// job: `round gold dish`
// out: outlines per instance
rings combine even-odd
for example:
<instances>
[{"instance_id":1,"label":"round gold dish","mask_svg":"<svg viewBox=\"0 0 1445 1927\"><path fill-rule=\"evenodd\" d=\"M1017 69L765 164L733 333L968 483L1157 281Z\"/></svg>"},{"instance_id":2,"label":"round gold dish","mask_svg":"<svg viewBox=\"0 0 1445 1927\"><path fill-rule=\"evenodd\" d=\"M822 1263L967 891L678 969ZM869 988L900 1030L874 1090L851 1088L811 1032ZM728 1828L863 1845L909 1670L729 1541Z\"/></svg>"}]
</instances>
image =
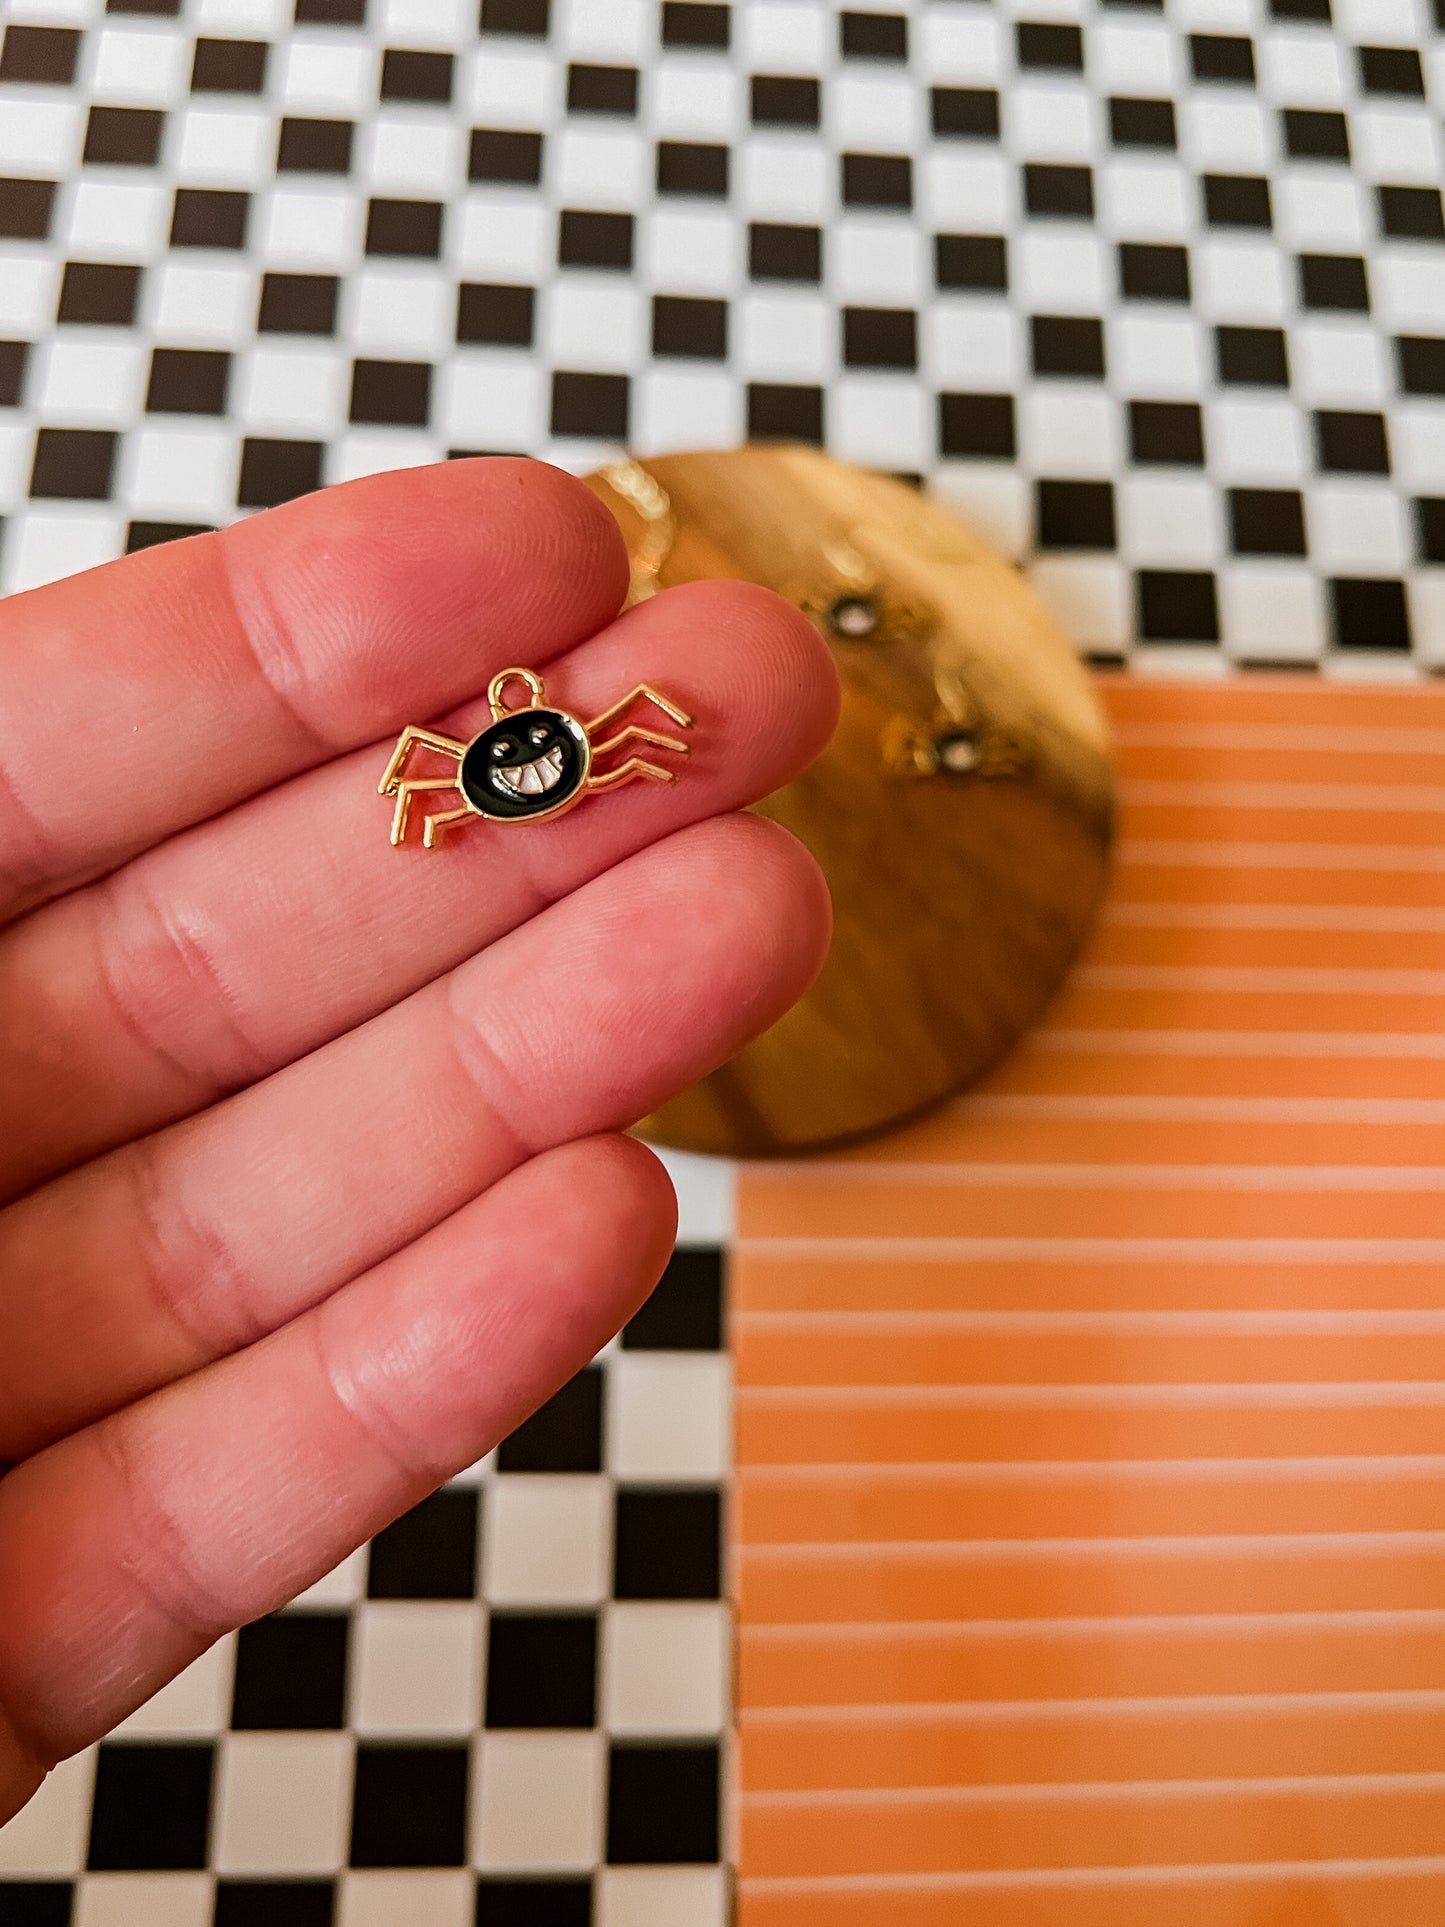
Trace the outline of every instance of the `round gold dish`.
<instances>
[{"instance_id":1,"label":"round gold dish","mask_svg":"<svg viewBox=\"0 0 1445 1927\"><path fill-rule=\"evenodd\" d=\"M633 601L678 582L727 576L766 584L799 605L829 641L843 681L842 719L828 748L807 772L757 807L799 836L820 862L832 891L836 930L828 963L808 996L764 1036L645 1122L643 1133L676 1148L746 1157L804 1153L871 1135L915 1115L969 1084L997 1060L1040 1012L1084 937L1105 884L1114 790L1102 709L1068 640L1019 573L946 507L901 483L796 447L747 447L617 464L587 479L617 517L633 555Z\"/></svg>"}]
</instances>

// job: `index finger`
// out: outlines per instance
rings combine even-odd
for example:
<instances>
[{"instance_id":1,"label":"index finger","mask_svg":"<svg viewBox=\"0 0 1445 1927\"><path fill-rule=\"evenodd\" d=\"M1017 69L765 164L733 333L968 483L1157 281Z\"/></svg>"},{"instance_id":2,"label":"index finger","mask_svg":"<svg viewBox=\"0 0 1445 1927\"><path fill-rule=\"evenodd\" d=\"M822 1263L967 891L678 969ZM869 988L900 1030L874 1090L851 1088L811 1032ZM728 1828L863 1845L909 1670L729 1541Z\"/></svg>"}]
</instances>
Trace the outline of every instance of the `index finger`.
<instances>
[{"instance_id":1,"label":"index finger","mask_svg":"<svg viewBox=\"0 0 1445 1927\"><path fill-rule=\"evenodd\" d=\"M626 550L609 513L581 483L539 462L489 457L362 479L263 514L223 532L159 547L14 598L0 608L0 921L112 868L156 841L298 771L464 700L510 663L540 662L589 635L615 614L627 586Z\"/></svg>"}]
</instances>

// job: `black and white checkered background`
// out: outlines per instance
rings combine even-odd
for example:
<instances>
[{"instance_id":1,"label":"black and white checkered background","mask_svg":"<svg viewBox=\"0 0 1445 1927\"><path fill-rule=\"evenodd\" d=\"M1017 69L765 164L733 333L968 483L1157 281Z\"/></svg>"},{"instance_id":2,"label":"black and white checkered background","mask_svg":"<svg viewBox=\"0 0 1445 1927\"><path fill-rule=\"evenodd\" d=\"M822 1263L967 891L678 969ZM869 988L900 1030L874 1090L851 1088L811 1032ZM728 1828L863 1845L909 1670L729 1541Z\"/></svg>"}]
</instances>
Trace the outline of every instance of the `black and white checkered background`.
<instances>
[{"instance_id":1,"label":"black and white checkered background","mask_svg":"<svg viewBox=\"0 0 1445 1927\"><path fill-rule=\"evenodd\" d=\"M1187 670L1288 663L1352 675L1445 667L1445 0L879 0L866 12L803 0L480 0L360 0L6 0L0 62L0 590L14 591L345 477L481 450L531 452L582 469L628 445L643 454L781 435L930 482L1015 554L1088 655ZM685 1250L651 1311L516 1438L297 1604L216 1651L102 1749L65 1768L0 1842L0 1927L391 1927L720 1927L725 1918L727 1621L721 1594L729 1395L721 1316L726 1174L685 1185Z\"/></svg>"}]
</instances>

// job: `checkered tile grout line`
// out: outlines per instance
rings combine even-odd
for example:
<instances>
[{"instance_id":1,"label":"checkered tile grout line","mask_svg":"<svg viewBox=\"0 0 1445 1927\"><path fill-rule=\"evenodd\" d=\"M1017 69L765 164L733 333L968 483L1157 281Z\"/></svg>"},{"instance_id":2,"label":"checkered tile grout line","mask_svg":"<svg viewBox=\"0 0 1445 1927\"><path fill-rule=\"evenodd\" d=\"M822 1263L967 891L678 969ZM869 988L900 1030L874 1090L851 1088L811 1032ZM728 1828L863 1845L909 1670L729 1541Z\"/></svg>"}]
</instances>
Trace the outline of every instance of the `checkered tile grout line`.
<instances>
[{"instance_id":1,"label":"checkered tile grout line","mask_svg":"<svg viewBox=\"0 0 1445 1927\"><path fill-rule=\"evenodd\" d=\"M583 467L626 438L643 453L761 434L820 438L845 457L931 478L1020 556L1086 650L1186 664L1321 662L1343 672L1445 664L1445 39L1439 1L1249 0L999 0L932 0L859 12L792 0L715 5L599 0L474 0L191 0L13 1L0 68L0 513L0 584L13 590L197 523L215 524L319 482L473 449L529 450Z\"/></svg>"},{"instance_id":2,"label":"checkered tile grout line","mask_svg":"<svg viewBox=\"0 0 1445 1927\"><path fill-rule=\"evenodd\" d=\"M408 1514L288 1609L221 1643L96 1750L60 1768L33 1807L0 1836L0 1927L379 1927L723 1927L729 1901L721 1832L732 1632L721 1580L730 1383L723 1338L722 1261L716 1246L680 1249L659 1291L613 1345L485 1461Z\"/></svg>"}]
</instances>

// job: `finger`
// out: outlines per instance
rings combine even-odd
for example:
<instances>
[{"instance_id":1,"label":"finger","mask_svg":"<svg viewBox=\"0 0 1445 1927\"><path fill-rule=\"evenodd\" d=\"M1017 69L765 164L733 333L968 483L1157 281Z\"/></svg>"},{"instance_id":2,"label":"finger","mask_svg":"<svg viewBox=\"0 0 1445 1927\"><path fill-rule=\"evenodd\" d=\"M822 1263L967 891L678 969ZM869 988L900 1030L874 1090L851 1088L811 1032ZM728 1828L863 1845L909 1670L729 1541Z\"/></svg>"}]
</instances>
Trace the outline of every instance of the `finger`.
<instances>
[{"instance_id":1,"label":"finger","mask_svg":"<svg viewBox=\"0 0 1445 1927\"><path fill-rule=\"evenodd\" d=\"M750 584L714 582L678 589L637 608L549 669L548 694L586 718L645 678L676 698L696 720L675 784L641 784L554 821L526 827L470 822L437 852L391 848L387 833L392 805L375 794L387 747L375 746L321 767L149 851L102 883L74 892L0 933L0 990L7 1016L0 1048L0 1086L25 1127L0 1141L0 1198L11 1197L95 1153L198 1109L359 1024L651 840L712 814L736 809L778 788L824 744L836 714L837 677L818 633L789 605ZM484 713L443 719L443 728L462 737L491 717Z\"/></svg>"},{"instance_id":2,"label":"finger","mask_svg":"<svg viewBox=\"0 0 1445 1927\"><path fill-rule=\"evenodd\" d=\"M539 1157L392 1259L272 1337L54 1446L0 1481L0 1700L34 1752L50 1762L95 1740L225 1631L283 1604L446 1477L475 1461L589 1359L652 1289L668 1257L676 1222L671 1187L657 1159L634 1141L612 1137L575 1144Z\"/></svg>"},{"instance_id":3,"label":"finger","mask_svg":"<svg viewBox=\"0 0 1445 1927\"><path fill-rule=\"evenodd\" d=\"M626 586L626 552L609 514L580 483L539 463L497 458L381 475L322 492L219 533L162 546L11 599L0 614L0 918L17 912L296 771L465 699L511 662L543 661L615 614Z\"/></svg>"},{"instance_id":4,"label":"finger","mask_svg":"<svg viewBox=\"0 0 1445 1927\"><path fill-rule=\"evenodd\" d=\"M627 860L390 1011L209 1111L59 1179L0 1214L0 1273L11 1281L0 1301L0 1459L19 1459L87 1420L263 1335L425 1230L544 1147L627 1125L731 1054L795 1000L821 963L829 928L826 890L807 852L769 821L736 815L689 828Z\"/></svg>"}]
</instances>

